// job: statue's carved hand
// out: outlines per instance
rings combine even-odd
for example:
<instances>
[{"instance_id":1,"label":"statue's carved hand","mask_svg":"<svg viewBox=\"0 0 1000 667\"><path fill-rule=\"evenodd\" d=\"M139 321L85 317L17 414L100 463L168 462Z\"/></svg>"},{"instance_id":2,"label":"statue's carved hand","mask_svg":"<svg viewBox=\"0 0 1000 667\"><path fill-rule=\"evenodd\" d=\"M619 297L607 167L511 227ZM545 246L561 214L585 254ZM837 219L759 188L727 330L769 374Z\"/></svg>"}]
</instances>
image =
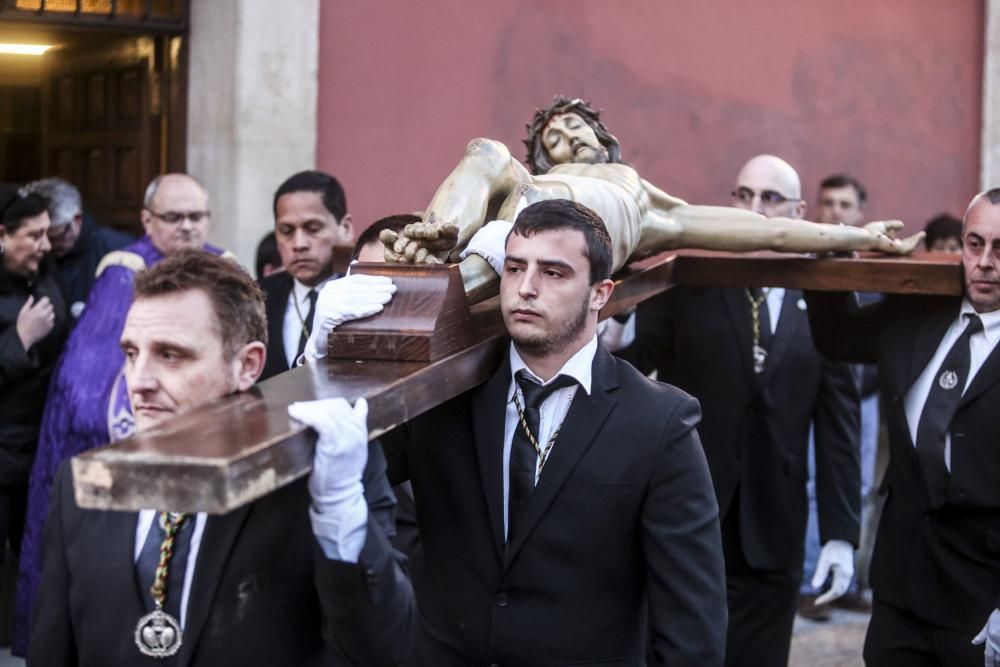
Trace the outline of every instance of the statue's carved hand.
<instances>
[{"instance_id":1,"label":"statue's carved hand","mask_svg":"<svg viewBox=\"0 0 1000 667\"><path fill-rule=\"evenodd\" d=\"M889 254L908 255L924 240L925 232L920 232L902 239L896 238L896 232L903 228L903 223L897 220L871 222L863 226L874 238L873 250Z\"/></svg>"},{"instance_id":2,"label":"statue's carved hand","mask_svg":"<svg viewBox=\"0 0 1000 667\"><path fill-rule=\"evenodd\" d=\"M385 258L387 262L403 263L428 264L445 263L458 242L459 229L455 224L439 224L432 222L420 222L407 225L399 235L391 230L383 230L379 237L385 246Z\"/></svg>"}]
</instances>

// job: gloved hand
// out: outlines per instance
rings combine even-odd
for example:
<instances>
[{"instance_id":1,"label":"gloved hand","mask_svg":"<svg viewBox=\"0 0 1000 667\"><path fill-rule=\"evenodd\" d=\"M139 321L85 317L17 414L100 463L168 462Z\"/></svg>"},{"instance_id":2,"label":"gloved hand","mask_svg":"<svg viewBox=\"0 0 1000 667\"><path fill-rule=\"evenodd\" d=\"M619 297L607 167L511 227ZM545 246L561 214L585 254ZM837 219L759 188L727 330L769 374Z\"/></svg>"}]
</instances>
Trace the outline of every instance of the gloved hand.
<instances>
[{"instance_id":1,"label":"gloved hand","mask_svg":"<svg viewBox=\"0 0 1000 667\"><path fill-rule=\"evenodd\" d=\"M827 578L832 574L832 582L830 588L814 601L817 606L827 603L841 596L847 591L854 573L854 548L845 540L830 540L823 545L817 564L816 571L811 583L814 589L823 585Z\"/></svg>"},{"instance_id":2,"label":"gloved hand","mask_svg":"<svg viewBox=\"0 0 1000 667\"><path fill-rule=\"evenodd\" d=\"M972 641L973 645L985 644L984 657L984 665L987 667L1000 667L1000 609L995 609L991 614L983 628Z\"/></svg>"},{"instance_id":3,"label":"gloved hand","mask_svg":"<svg viewBox=\"0 0 1000 667\"><path fill-rule=\"evenodd\" d=\"M397 290L389 277L360 274L353 274L329 282L321 289L317 301L312 331L305 347L304 355L309 361L321 358L327 355L329 333L336 327L346 322L370 316L379 313Z\"/></svg>"},{"instance_id":4,"label":"gloved hand","mask_svg":"<svg viewBox=\"0 0 1000 667\"><path fill-rule=\"evenodd\" d=\"M288 408L288 416L317 431L317 440L309 486L312 503L310 514L314 533L328 558L355 563L364 545L367 527L367 510L362 479L368 456L367 402L361 397L352 408L344 398L292 403Z\"/></svg>"},{"instance_id":5,"label":"gloved hand","mask_svg":"<svg viewBox=\"0 0 1000 667\"><path fill-rule=\"evenodd\" d=\"M465 249L460 253L460 259L464 259L471 254L479 255L487 261L497 274L501 274L505 255L506 239L514 223L503 220L493 220L482 227L473 235Z\"/></svg>"}]
</instances>

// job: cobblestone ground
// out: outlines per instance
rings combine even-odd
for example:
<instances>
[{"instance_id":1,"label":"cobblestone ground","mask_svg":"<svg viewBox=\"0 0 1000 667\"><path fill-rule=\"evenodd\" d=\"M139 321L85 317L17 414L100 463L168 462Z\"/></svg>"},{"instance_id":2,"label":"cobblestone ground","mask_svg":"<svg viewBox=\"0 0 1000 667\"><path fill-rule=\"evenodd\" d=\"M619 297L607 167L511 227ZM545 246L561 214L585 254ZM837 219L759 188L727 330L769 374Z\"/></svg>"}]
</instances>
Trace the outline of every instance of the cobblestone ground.
<instances>
[{"instance_id":1,"label":"cobblestone ground","mask_svg":"<svg viewBox=\"0 0 1000 667\"><path fill-rule=\"evenodd\" d=\"M842 610L834 610L832 620L825 622L814 622L796 616L789 662L789 667L863 667L862 652L863 642L870 615Z\"/></svg>"}]
</instances>

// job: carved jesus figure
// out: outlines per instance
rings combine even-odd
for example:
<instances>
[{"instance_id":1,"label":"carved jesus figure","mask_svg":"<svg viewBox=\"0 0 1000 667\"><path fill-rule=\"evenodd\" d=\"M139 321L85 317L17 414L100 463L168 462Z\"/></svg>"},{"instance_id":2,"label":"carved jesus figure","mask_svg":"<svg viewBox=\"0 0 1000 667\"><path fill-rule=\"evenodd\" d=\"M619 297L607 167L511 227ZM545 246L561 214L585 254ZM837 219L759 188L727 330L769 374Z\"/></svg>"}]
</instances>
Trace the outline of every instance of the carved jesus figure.
<instances>
[{"instance_id":1,"label":"carved jesus figure","mask_svg":"<svg viewBox=\"0 0 1000 667\"><path fill-rule=\"evenodd\" d=\"M878 251L893 254L909 254L923 236L919 234L900 240L893 235L903 224L897 221L873 222L861 228L817 223L787 218L766 218L753 212L726 207L692 205L670 195L643 179L636 169L622 161L620 145L590 105L582 100L556 96L551 106L537 111L528 129L528 169L513 157L507 147L494 139L473 139L467 146L463 159L437 190L420 223L409 224L400 235L386 230L381 237L386 246L387 262L437 263L455 261L473 236L492 217L512 222L519 206L554 198L572 199L596 211L605 222L613 243L614 271L624 267L626 261L669 249L688 248L735 251L770 250L791 252ZM460 265L468 293L488 289L498 278L486 260L477 255L468 255Z\"/></svg>"}]
</instances>

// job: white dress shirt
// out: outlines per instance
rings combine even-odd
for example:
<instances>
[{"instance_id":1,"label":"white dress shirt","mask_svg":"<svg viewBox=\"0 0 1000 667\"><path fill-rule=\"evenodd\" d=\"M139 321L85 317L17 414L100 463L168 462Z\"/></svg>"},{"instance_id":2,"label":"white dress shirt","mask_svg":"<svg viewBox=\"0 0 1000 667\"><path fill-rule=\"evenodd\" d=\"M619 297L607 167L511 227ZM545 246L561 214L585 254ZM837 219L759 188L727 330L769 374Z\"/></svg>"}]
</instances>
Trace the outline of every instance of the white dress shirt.
<instances>
[{"instance_id":1,"label":"white dress shirt","mask_svg":"<svg viewBox=\"0 0 1000 667\"><path fill-rule=\"evenodd\" d=\"M283 343L286 360L290 368L295 368L300 339L303 332L303 322L308 316L310 306L309 293L312 289L318 293L329 279L322 282L313 287L306 286L293 278L293 289L290 291L283 322Z\"/></svg>"},{"instance_id":2,"label":"white dress shirt","mask_svg":"<svg viewBox=\"0 0 1000 667\"><path fill-rule=\"evenodd\" d=\"M959 315L952 323L941 340L935 353L928 364L906 394L904 401L905 413L913 444L916 446L918 427L923 408L941 365L954 344L969 324L969 319L965 314L978 314L984 326L983 331L970 336L970 366L963 392L969 387L975 376L1000 339L1000 310L987 313L977 313L969 302L963 299ZM951 439L949 431L945 437L945 463L950 472L951 456Z\"/></svg>"},{"instance_id":3,"label":"white dress shirt","mask_svg":"<svg viewBox=\"0 0 1000 667\"><path fill-rule=\"evenodd\" d=\"M780 317L785 293L785 288L777 287L761 288L766 291L766 299L768 310L770 329L772 336L775 334L778 321Z\"/></svg>"},{"instance_id":4,"label":"white dress shirt","mask_svg":"<svg viewBox=\"0 0 1000 667\"><path fill-rule=\"evenodd\" d=\"M539 433L535 435L538 443L547 443L556 429L560 427L568 411L578 387L589 395L591 391L592 367L598 344L596 335L566 362L563 366L548 382L544 382L528 368L512 342L509 350L511 373L511 380L507 395L503 455L503 490L504 526L505 536L508 528L509 480L510 457L513 437L519 421L519 415L514 401L515 391L523 407L524 400L516 381L516 374L522 370L532 379L544 386L556 380L559 375L566 375L575 379L578 384L553 391L542 403L540 407ZM537 485L539 470L536 464L535 480ZM558 445L558 440L553 446L553 451ZM541 464L540 458L536 463Z\"/></svg>"},{"instance_id":5,"label":"white dress shirt","mask_svg":"<svg viewBox=\"0 0 1000 667\"><path fill-rule=\"evenodd\" d=\"M187 608L198 554L207 516L205 512L195 514L193 528L186 565L181 597L179 622L182 628L185 624ZM138 561L154 520L161 514L158 510L144 509L138 513L134 554L134 562ZM140 591L143 596L151 595L148 590Z\"/></svg>"}]
</instances>

